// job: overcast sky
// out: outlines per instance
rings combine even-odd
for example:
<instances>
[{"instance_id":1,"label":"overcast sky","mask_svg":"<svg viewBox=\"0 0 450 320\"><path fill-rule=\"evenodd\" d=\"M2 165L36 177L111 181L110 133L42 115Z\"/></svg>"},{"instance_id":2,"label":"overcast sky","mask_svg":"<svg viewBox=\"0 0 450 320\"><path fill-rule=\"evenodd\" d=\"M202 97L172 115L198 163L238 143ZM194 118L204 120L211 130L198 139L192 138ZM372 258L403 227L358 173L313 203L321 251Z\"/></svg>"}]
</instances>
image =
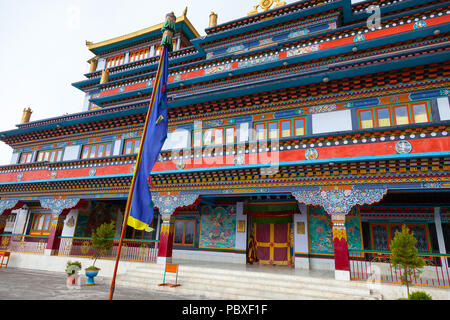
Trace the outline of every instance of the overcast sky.
<instances>
[{"instance_id":1,"label":"overcast sky","mask_svg":"<svg viewBox=\"0 0 450 320\"><path fill-rule=\"evenodd\" d=\"M205 35L204 29L208 27L209 15L212 10L218 14L218 24L245 16L260 0L167 0L163 1L151 0L0 0L0 131L15 129L15 125L20 122L24 108L29 107L33 110L31 121L60 116L66 113L81 112L84 94L70 84L85 79L83 75L88 71L87 60L94 56L85 45L86 40L94 43L139 30L163 22L166 13L173 11L179 17L187 6L187 16L201 36ZM0 141L0 165L10 164L12 149ZM295 0L284 0L292 4Z\"/></svg>"}]
</instances>

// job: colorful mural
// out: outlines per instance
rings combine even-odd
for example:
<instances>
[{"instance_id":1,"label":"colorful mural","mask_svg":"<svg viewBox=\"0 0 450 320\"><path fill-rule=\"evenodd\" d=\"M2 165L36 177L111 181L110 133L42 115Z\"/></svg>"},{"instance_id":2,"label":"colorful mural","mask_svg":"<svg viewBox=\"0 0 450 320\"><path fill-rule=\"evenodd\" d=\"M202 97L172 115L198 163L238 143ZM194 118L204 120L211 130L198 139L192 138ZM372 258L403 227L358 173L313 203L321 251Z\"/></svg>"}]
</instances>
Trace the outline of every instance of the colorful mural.
<instances>
[{"instance_id":1,"label":"colorful mural","mask_svg":"<svg viewBox=\"0 0 450 320\"><path fill-rule=\"evenodd\" d=\"M87 201L85 205L78 210L78 214L77 225L75 233L75 237L90 237L93 231L99 226L104 223L108 223L111 221L116 221L118 206L110 203L95 201Z\"/></svg>"},{"instance_id":2,"label":"colorful mural","mask_svg":"<svg viewBox=\"0 0 450 320\"><path fill-rule=\"evenodd\" d=\"M309 207L309 217L310 239L310 252L318 254L334 254L332 238L332 225L331 218L321 207ZM349 250L361 250L362 246L360 222L360 218L355 208L351 211L347 216L346 219L347 241Z\"/></svg>"},{"instance_id":3,"label":"colorful mural","mask_svg":"<svg viewBox=\"0 0 450 320\"><path fill-rule=\"evenodd\" d=\"M200 242L199 246L205 248L235 248L236 217L235 206L203 206L201 210L201 221Z\"/></svg>"}]
</instances>

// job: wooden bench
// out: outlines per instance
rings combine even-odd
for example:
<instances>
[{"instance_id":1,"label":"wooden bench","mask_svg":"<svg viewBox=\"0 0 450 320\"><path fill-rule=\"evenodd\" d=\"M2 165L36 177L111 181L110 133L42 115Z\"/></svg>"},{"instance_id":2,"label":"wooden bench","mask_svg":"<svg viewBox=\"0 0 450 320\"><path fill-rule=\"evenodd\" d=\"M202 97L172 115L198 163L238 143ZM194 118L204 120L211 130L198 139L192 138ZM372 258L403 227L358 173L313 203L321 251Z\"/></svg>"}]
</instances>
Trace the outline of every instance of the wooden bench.
<instances>
[{"instance_id":1,"label":"wooden bench","mask_svg":"<svg viewBox=\"0 0 450 320\"><path fill-rule=\"evenodd\" d=\"M0 268L2 268L4 266L6 268L9 262L10 254L10 252L6 251L0 251L0 256L2 259L1 258ZM7 257L7 259L6 264L4 261L5 257Z\"/></svg>"}]
</instances>

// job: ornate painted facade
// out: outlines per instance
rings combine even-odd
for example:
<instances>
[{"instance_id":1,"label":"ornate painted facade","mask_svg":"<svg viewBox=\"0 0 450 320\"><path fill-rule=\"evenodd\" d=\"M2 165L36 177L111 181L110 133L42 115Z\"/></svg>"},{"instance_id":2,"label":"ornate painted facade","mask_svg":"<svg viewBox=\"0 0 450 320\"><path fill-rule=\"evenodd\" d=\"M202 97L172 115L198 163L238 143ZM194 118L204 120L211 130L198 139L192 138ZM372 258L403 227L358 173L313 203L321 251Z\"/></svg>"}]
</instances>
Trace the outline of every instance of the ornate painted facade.
<instances>
[{"instance_id":1,"label":"ornate painted facade","mask_svg":"<svg viewBox=\"0 0 450 320\"><path fill-rule=\"evenodd\" d=\"M187 257L209 260L220 259L246 264L250 236L254 234L260 262L307 268L330 268L336 270L336 278L350 279L351 259L363 258L370 251L389 251L389 242L400 224L410 225L419 241L417 246L424 255L446 254L450 245L449 207L450 169L449 105L450 81L449 47L450 15L446 1L398 1L386 4L375 0L352 5L350 0L304 0L289 3L262 1L245 17L216 25L217 16L212 12L205 36L200 36L184 13L177 18L173 52L169 55L169 136L148 182L159 214L154 219L154 233L127 231L127 238L138 243L140 254L158 246L158 262ZM87 95L82 112L17 125L17 129L0 133L0 139L14 149L11 165L0 167L0 209L5 217L17 213L15 225L2 231L42 237L50 254L75 255L83 240L100 221L115 221L120 226L158 62L161 36L160 24L133 33L97 43L87 42L87 47L93 54L90 71L83 80L71 84Z\"/></svg>"}]
</instances>

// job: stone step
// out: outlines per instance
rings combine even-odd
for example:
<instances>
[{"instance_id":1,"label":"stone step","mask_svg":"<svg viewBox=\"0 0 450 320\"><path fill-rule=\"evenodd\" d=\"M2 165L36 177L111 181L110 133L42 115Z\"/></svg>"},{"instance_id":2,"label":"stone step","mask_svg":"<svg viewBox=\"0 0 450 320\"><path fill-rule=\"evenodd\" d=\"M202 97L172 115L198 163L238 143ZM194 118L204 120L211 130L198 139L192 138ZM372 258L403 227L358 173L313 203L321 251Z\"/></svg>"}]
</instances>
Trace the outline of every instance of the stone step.
<instances>
[{"instance_id":1,"label":"stone step","mask_svg":"<svg viewBox=\"0 0 450 320\"><path fill-rule=\"evenodd\" d=\"M283 292L283 288L280 290L273 290L276 288L265 287L261 289L255 288L240 288L233 285L216 284L210 285L199 282L187 282L178 287L172 288L166 286L162 287L158 287L156 283L147 283L144 287L141 280L131 279L133 280L124 280L117 283L120 285L141 288L149 290L156 290L161 291L174 292L185 295L186 294L190 294L198 296L204 296L208 298L233 299L249 299L253 300L270 299L274 300L278 299L289 300L315 300L328 299L351 300L359 300L376 299L373 297L364 297L348 295L341 295L328 292L307 292L304 290L292 292Z\"/></svg>"},{"instance_id":2,"label":"stone step","mask_svg":"<svg viewBox=\"0 0 450 320\"><path fill-rule=\"evenodd\" d=\"M365 283L351 282L344 282L332 279L317 279L310 277L291 275L281 275L269 273L262 273L235 271L231 273L230 270L221 272L223 269L215 269L209 270L201 268L197 268L194 270L179 270L178 276L178 280L182 282L199 280L207 283L211 283L218 281L232 282L237 284L242 287L251 287L263 285L273 287L281 287L294 290L305 289L312 290L324 290L341 294L349 294L355 296L371 296L370 291ZM146 268L144 269L138 268L128 273L128 276L142 277L142 280L149 278L154 278L158 281L162 282L164 272L162 268ZM171 274L167 274L166 277L172 276Z\"/></svg>"},{"instance_id":3,"label":"stone step","mask_svg":"<svg viewBox=\"0 0 450 320\"><path fill-rule=\"evenodd\" d=\"M266 293L267 298L279 298L286 299L290 297L297 300L299 295L317 299L323 299L325 291L327 299L340 299L344 300L349 299L372 299L369 293L362 295L355 292L342 292L327 290L327 288L301 287L303 286L295 287L271 284L270 282L264 283L255 282L250 284L249 283L224 280L211 279L210 281L205 281L204 279L195 277L188 280L178 281L185 288L195 289L199 292L210 291L216 291L219 287L221 292L245 293L248 294L258 292L260 297L262 293ZM154 288L159 282L160 284L162 280L156 281L136 276L128 279L129 283L134 281L136 287L142 287L145 282L145 289ZM170 283L174 283L174 279L166 282Z\"/></svg>"},{"instance_id":4,"label":"stone step","mask_svg":"<svg viewBox=\"0 0 450 320\"><path fill-rule=\"evenodd\" d=\"M343 283L333 279L318 279L301 276L281 274L247 272L240 270L225 270L217 268L183 267L183 271L179 270L178 281L182 286L170 289L185 293L218 298L243 299L340 299L344 300L351 299L377 299L378 297L372 295L367 287L348 282ZM123 275L118 276L118 283L139 288L155 290L155 288L168 288L156 286L163 281L164 270L163 266L137 267ZM175 283L175 274L166 274L166 282Z\"/></svg>"}]
</instances>

